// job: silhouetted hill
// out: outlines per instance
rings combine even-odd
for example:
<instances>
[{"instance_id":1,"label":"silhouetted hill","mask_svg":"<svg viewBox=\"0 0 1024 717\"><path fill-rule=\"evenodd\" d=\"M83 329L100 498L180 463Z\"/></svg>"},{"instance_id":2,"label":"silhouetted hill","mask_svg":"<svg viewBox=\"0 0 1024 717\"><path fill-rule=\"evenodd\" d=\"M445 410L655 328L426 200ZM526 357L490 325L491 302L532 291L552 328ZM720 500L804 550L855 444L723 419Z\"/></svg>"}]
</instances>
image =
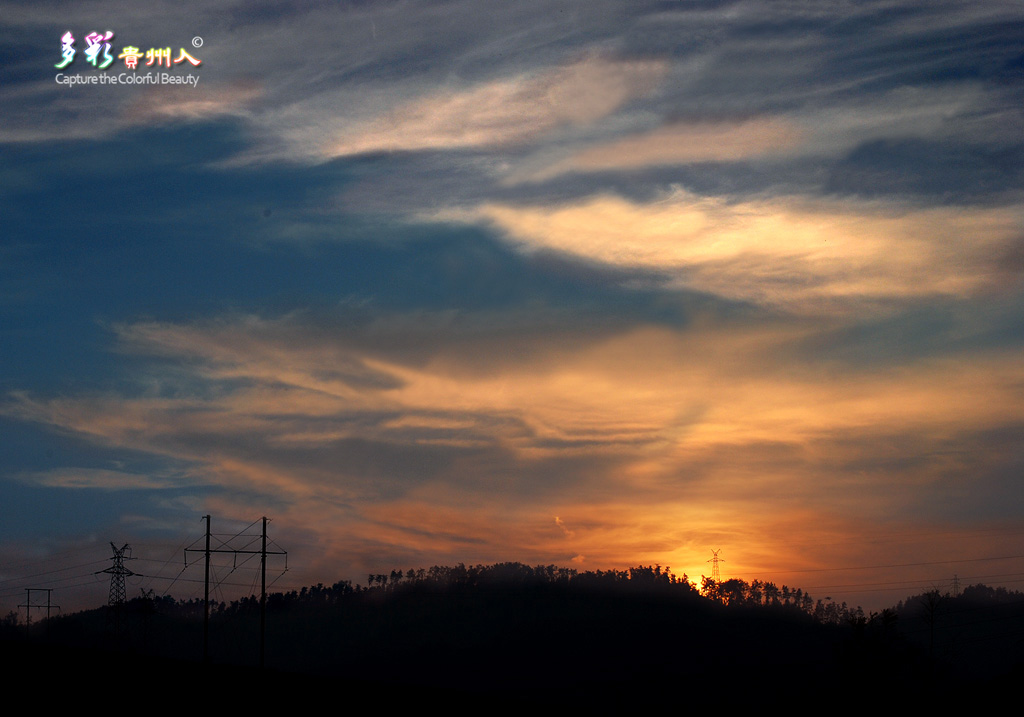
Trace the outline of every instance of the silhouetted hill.
<instances>
[{"instance_id":1,"label":"silhouetted hill","mask_svg":"<svg viewBox=\"0 0 1024 717\"><path fill-rule=\"evenodd\" d=\"M274 678L306 691L345 689L384 691L396 700L448 699L455 695L530 703L540 700L562 704L660 704L672 695L686 695L687 705L737 689L778 702L790 696L833 698L838 694L866 702L902 695L910 701L951 696L982 684L997 687L1020 674L1021 594L978 587L939 601L940 608L923 616L921 595L876 616L821 602L770 584L733 580L698 592L690 583L656 567L580 574L561 568L510 563L491 566L457 566L372 576L368 589L345 582L268 596L266 663ZM57 618L32 629L5 627L3 651L13 662L63 663L63 676L86 684L113 669L143 685L156 674L196 679L202 652L202 603L147 597L129 601L118 612L105 608ZM218 676L230 671L249 678L259 662L259 600L252 598L215 606L211 617L210 657ZM960 656L946 649L938 659L936 643L922 644L922 624L944 636L942 646L961 646ZM967 667L961 657L984 668Z\"/></svg>"}]
</instances>

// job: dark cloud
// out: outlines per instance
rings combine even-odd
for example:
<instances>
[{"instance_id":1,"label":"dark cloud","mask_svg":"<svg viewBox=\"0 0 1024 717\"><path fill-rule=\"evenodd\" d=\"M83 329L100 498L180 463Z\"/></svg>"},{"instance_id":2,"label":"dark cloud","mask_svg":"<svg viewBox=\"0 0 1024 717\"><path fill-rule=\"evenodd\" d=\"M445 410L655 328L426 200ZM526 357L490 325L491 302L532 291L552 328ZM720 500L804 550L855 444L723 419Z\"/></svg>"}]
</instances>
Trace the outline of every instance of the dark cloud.
<instances>
[{"instance_id":1,"label":"dark cloud","mask_svg":"<svg viewBox=\"0 0 1024 717\"><path fill-rule=\"evenodd\" d=\"M982 146L948 141L932 142L921 139L895 139L873 141L857 147L832 168L823 188L830 193L877 197L901 196L941 202L958 203L997 202L1006 194L1015 195L1024 188L1024 145Z\"/></svg>"},{"instance_id":2,"label":"dark cloud","mask_svg":"<svg viewBox=\"0 0 1024 717\"><path fill-rule=\"evenodd\" d=\"M1024 307L1015 299L992 300L989 296L968 301L954 301L947 299L934 299L868 318L846 322L841 327L824 329L796 344L796 353L805 361L813 363L840 362L850 370L874 370L881 367L906 365L929 359L968 355L980 351L1013 351L1019 349L1024 341L1024 333L1021 329Z\"/></svg>"}]
</instances>

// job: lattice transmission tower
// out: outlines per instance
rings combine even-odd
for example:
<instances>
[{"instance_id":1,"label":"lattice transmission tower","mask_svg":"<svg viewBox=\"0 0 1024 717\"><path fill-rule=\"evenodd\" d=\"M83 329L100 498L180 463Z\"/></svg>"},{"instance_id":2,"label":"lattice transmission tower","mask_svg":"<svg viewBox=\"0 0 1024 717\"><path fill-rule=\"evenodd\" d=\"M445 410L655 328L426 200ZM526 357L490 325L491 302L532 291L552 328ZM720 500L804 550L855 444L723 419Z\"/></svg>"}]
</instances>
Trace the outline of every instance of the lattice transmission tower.
<instances>
[{"instance_id":1,"label":"lattice transmission tower","mask_svg":"<svg viewBox=\"0 0 1024 717\"><path fill-rule=\"evenodd\" d=\"M718 556L722 549L716 550L712 549L713 557L705 562L712 562L712 580L717 584L721 584L721 578L718 563L726 561Z\"/></svg>"},{"instance_id":2,"label":"lattice transmission tower","mask_svg":"<svg viewBox=\"0 0 1024 717\"><path fill-rule=\"evenodd\" d=\"M99 571L95 574L105 573L111 575L109 592L108 605L114 606L123 604L126 600L125 577L137 575L124 565L124 561L132 559L131 548L127 543L119 549L112 541L110 544L114 554L112 558L113 565L105 570Z\"/></svg>"}]
</instances>

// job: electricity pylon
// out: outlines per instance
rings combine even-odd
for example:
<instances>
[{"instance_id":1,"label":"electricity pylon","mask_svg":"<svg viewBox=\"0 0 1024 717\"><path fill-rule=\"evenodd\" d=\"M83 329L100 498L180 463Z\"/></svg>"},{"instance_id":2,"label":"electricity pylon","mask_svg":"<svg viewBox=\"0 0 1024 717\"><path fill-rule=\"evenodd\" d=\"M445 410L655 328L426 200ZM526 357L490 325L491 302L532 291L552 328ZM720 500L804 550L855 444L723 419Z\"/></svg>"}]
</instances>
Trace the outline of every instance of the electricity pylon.
<instances>
[{"instance_id":1,"label":"electricity pylon","mask_svg":"<svg viewBox=\"0 0 1024 717\"><path fill-rule=\"evenodd\" d=\"M111 575L109 592L108 605L115 606L123 604L126 600L125 577L137 575L125 566L123 561L132 559L130 546L126 543L122 548L118 549L113 542L109 542L114 554L112 560L114 564L109 568L98 572L95 574L106 573Z\"/></svg>"},{"instance_id":2,"label":"electricity pylon","mask_svg":"<svg viewBox=\"0 0 1024 717\"><path fill-rule=\"evenodd\" d=\"M721 584L721 579L718 564L720 562L725 562L725 560L718 557L719 552L721 552L721 549L717 550L712 549L713 557L705 562L712 562L712 580L717 584Z\"/></svg>"}]
</instances>

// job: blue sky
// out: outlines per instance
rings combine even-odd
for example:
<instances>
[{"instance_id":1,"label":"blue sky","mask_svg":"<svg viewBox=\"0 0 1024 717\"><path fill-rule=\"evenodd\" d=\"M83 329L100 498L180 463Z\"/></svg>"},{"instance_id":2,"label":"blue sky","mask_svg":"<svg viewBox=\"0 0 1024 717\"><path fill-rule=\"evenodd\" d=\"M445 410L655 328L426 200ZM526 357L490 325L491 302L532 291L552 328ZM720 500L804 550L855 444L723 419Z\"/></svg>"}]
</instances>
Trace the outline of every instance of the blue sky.
<instances>
[{"instance_id":1,"label":"blue sky","mask_svg":"<svg viewBox=\"0 0 1024 717\"><path fill-rule=\"evenodd\" d=\"M110 540L154 561L140 585L162 591L176 572L159 566L196 535L206 512L227 530L268 514L296 585L441 563L515 560L596 569L657 562L698 579L712 548L723 550L728 575L772 580L876 606L953 577L1019 587L1024 556L1022 439L1024 395L1024 180L1024 11L1019 2L525 2L191 3L0 3L0 346L0 595L11 610L37 572L108 559ZM80 49L66 76L145 74L152 68L94 68L84 60L85 35L112 29L114 46L187 48L203 65L162 70L199 78L194 86L59 84L60 37L70 29ZM63 584L68 604L102 601L106 588L81 569Z\"/></svg>"}]
</instances>

